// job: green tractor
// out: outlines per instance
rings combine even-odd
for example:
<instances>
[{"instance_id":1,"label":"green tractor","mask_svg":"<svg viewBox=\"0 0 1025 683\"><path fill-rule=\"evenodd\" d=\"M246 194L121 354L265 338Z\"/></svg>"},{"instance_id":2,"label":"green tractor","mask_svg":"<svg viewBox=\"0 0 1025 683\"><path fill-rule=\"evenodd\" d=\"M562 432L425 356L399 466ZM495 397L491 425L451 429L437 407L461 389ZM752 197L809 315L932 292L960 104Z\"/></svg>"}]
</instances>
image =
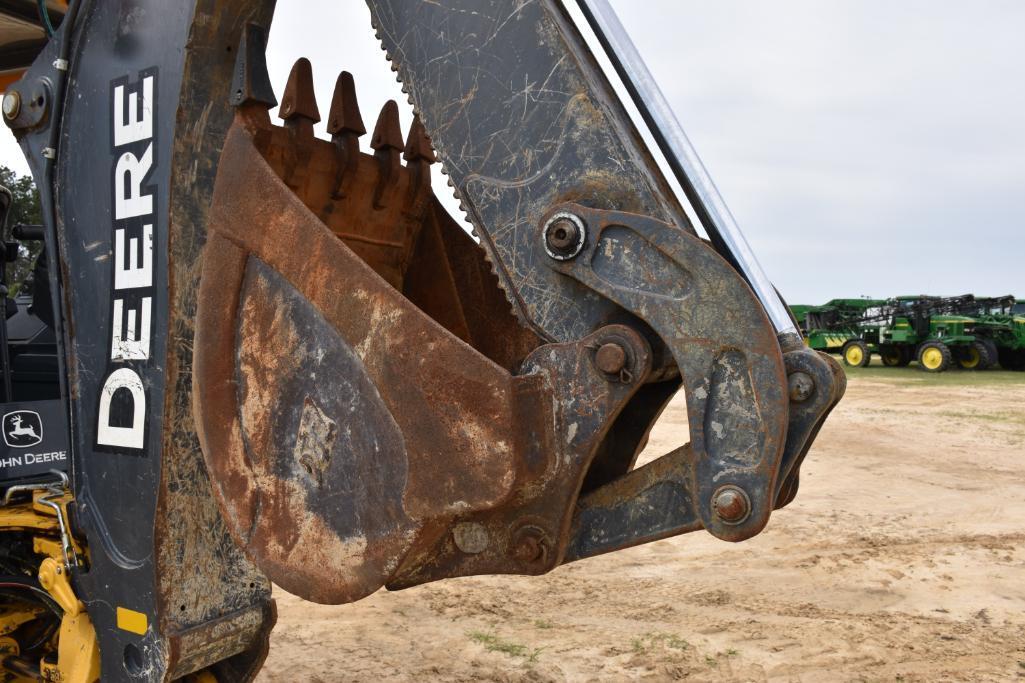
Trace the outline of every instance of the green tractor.
<instances>
[{"instance_id":1,"label":"green tractor","mask_svg":"<svg viewBox=\"0 0 1025 683\"><path fill-rule=\"evenodd\" d=\"M896 297L889 308L891 319L883 331L879 343L879 351L885 365L896 366L906 365L914 358L921 369L930 372L943 372L956 363L963 369L980 370L993 366L997 361L997 348L991 339L976 334L976 318L962 313L974 298L970 295L947 298L920 295Z\"/></svg>"},{"instance_id":2,"label":"green tractor","mask_svg":"<svg viewBox=\"0 0 1025 683\"><path fill-rule=\"evenodd\" d=\"M862 367L869 364L872 352L877 352L883 309L889 304L888 300L860 298L856 299L834 299L820 306L794 305L791 309L801 328L807 345L813 349L829 353L839 353L847 365Z\"/></svg>"},{"instance_id":3,"label":"green tractor","mask_svg":"<svg viewBox=\"0 0 1025 683\"><path fill-rule=\"evenodd\" d=\"M976 333L988 340L995 348L997 358L1001 367L1008 370L1025 371L1025 299L1016 299L1010 296L994 298L981 298L977 300L978 305L975 315L977 319Z\"/></svg>"},{"instance_id":4,"label":"green tractor","mask_svg":"<svg viewBox=\"0 0 1025 683\"><path fill-rule=\"evenodd\" d=\"M964 311L974 311L975 296L942 297L918 295L896 297L888 300L868 299L835 299L821 306L795 306L795 315L800 321L808 346L817 350L840 354L847 366L866 367L874 354L878 354L885 366L905 367L914 359L922 370L940 373L955 364L965 369L985 369L997 363L1000 344L990 335L977 334L978 320Z\"/></svg>"}]
</instances>

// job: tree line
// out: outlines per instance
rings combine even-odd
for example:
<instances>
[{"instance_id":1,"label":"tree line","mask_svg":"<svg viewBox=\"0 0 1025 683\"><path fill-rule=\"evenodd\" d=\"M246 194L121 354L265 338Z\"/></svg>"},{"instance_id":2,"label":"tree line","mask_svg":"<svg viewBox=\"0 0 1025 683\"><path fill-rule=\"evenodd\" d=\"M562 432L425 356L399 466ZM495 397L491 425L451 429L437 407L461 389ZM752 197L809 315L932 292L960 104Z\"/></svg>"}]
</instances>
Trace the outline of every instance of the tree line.
<instances>
[{"instance_id":1,"label":"tree line","mask_svg":"<svg viewBox=\"0 0 1025 683\"><path fill-rule=\"evenodd\" d=\"M5 243L16 243L11 234L13 227L19 224L42 224L39 195L31 176L20 176L10 168L0 164L0 184L11 191L13 200L5 225L0 225L0 233ZM19 293L30 294L32 290L32 267L43 246L41 242L17 243L17 256L13 263L7 263L6 281L9 291L9 296L14 297Z\"/></svg>"}]
</instances>

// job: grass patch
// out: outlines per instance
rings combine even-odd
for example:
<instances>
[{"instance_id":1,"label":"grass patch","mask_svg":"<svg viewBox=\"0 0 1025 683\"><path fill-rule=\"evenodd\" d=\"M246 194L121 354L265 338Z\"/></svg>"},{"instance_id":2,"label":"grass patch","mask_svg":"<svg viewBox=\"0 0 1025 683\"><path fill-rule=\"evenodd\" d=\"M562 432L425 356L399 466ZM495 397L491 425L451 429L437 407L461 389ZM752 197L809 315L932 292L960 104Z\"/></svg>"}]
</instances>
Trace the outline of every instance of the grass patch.
<instances>
[{"instance_id":1,"label":"grass patch","mask_svg":"<svg viewBox=\"0 0 1025 683\"><path fill-rule=\"evenodd\" d=\"M530 648L525 645L504 639L493 632L471 631L466 634L471 640L480 644L489 652L498 652L511 657L524 659L529 663L535 663L544 648Z\"/></svg>"},{"instance_id":2,"label":"grass patch","mask_svg":"<svg viewBox=\"0 0 1025 683\"><path fill-rule=\"evenodd\" d=\"M731 658L739 656L739 651L735 649L731 648L723 652L719 652L714 655L705 655L705 664L712 667L718 667L720 662L720 657Z\"/></svg>"},{"instance_id":3,"label":"grass patch","mask_svg":"<svg viewBox=\"0 0 1025 683\"><path fill-rule=\"evenodd\" d=\"M661 647L680 651L688 649L690 645L687 641L673 634L665 633L647 633L642 636L636 637L631 640L631 646L634 652L640 654L645 653L656 647Z\"/></svg>"},{"instance_id":4,"label":"grass patch","mask_svg":"<svg viewBox=\"0 0 1025 683\"><path fill-rule=\"evenodd\" d=\"M900 368L874 365L864 368L842 366L848 378L900 383L909 383L917 385L962 387L969 386L1013 385L1025 386L1025 372L999 370L969 371L953 368L941 373L931 373L920 370L916 365Z\"/></svg>"},{"instance_id":5,"label":"grass patch","mask_svg":"<svg viewBox=\"0 0 1025 683\"><path fill-rule=\"evenodd\" d=\"M935 414L940 416L956 420L966 420L970 421L975 420L1000 424L1025 425L1025 413L1020 412L1002 411L990 413L985 413L970 411L941 411Z\"/></svg>"},{"instance_id":6,"label":"grass patch","mask_svg":"<svg viewBox=\"0 0 1025 683\"><path fill-rule=\"evenodd\" d=\"M553 622L546 620L539 620L534 620L534 626L539 629L545 630L552 629L554 626Z\"/></svg>"}]
</instances>

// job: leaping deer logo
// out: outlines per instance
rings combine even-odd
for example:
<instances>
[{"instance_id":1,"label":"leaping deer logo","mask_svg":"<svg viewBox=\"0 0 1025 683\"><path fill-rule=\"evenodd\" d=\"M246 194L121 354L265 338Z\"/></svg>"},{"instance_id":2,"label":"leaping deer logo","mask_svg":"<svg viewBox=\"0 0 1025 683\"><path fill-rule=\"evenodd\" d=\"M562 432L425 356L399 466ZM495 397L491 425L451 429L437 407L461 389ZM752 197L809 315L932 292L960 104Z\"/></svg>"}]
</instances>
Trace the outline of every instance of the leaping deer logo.
<instances>
[{"instance_id":1,"label":"leaping deer logo","mask_svg":"<svg viewBox=\"0 0 1025 683\"><path fill-rule=\"evenodd\" d=\"M36 445L42 441L41 433L42 429L41 421L38 414L33 411L18 411L4 415L4 439L8 446L17 447L26 447Z\"/></svg>"},{"instance_id":2,"label":"leaping deer logo","mask_svg":"<svg viewBox=\"0 0 1025 683\"><path fill-rule=\"evenodd\" d=\"M9 431L9 435L13 437L30 436L35 439L39 438L33 425L22 427L23 419L20 415L14 415L10 421L14 428Z\"/></svg>"}]
</instances>

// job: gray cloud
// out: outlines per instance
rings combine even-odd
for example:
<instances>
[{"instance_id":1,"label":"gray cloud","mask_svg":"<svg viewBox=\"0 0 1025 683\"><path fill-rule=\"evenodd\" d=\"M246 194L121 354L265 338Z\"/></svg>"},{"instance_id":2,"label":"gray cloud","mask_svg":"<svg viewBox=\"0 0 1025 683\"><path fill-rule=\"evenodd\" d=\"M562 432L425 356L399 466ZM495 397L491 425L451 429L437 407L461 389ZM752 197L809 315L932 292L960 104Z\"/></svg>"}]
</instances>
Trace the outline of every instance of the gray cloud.
<instances>
[{"instance_id":1,"label":"gray cloud","mask_svg":"<svg viewBox=\"0 0 1025 683\"><path fill-rule=\"evenodd\" d=\"M835 296L886 295L924 291L935 293L1025 293L1019 262L1025 211L1025 3L1009 0L954 3L925 0L782 0L778 1L612 0L771 277L791 302L820 302ZM371 128L382 103L389 98L405 102L372 33L363 2L279 2L269 51L273 83L280 93L293 59L306 55L313 62L321 111L326 114L335 77L343 67L354 73L366 124ZM0 133L0 160L25 171L11 136ZM410 113L403 107L403 128L409 127Z\"/></svg>"},{"instance_id":2,"label":"gray cloud","mask_svg":"<svg viewBox=\"0 0 1025 683\"><path fill-rule=\"evenodd\" d=\"M615 3L638 43L770 275L790 301L819 302L834 296L915 292L1025 292L1016 246L1025 223L1025 45L1025 5L1013 2L946 3L865 1L687 2Z\"/></svg>"}]
</instances>

